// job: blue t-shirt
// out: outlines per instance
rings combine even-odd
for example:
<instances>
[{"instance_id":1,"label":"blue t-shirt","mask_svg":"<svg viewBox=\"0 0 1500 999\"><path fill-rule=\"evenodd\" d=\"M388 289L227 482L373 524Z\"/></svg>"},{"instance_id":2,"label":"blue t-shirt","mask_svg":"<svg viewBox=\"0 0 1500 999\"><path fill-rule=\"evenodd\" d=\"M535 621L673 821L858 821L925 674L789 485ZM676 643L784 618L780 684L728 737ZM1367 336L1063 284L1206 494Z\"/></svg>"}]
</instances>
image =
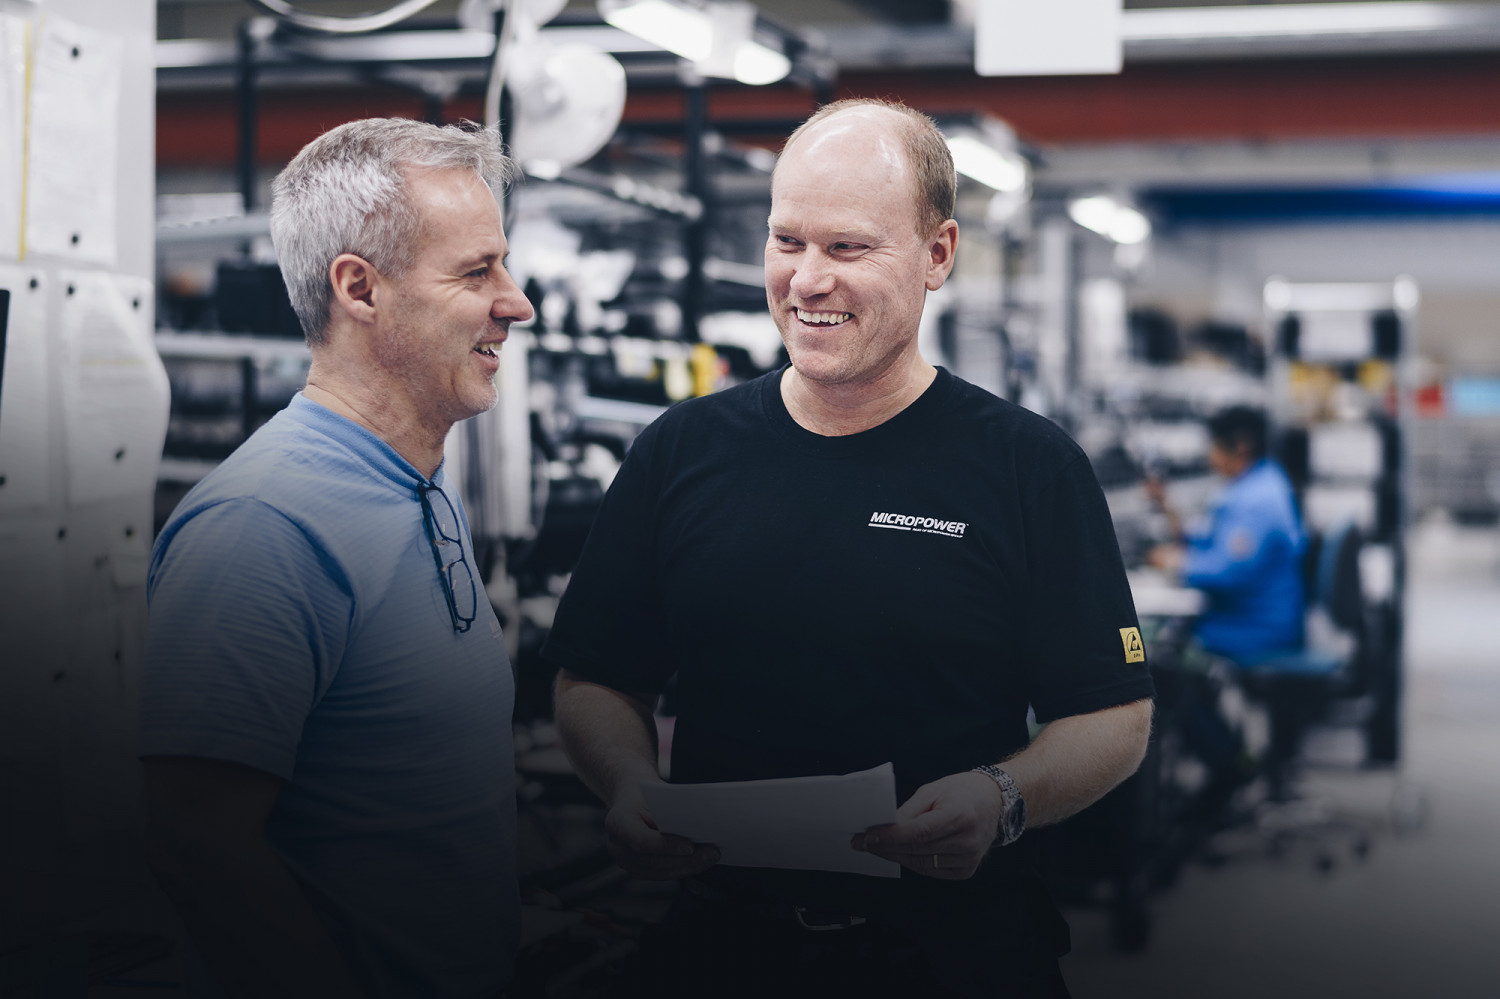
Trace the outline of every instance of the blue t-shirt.
<instances>
[{"instance_id":1,"label":"blue t-shirt","mask_svg":"<svg viewBox=\"0 0 1500 999\"><path fill-rule=\"evenodd\" d=\"M188 494L158 537L149 576L150 612L139 752L241 763L285 780L266 827L270 844L297 878L365 987L376 997L488 996L509 980L519 936L519 907L515 873L515 790L511 721L515 689L498 622L480 588L475 621L465 634L455 631L423 522L419 472L374 433L299 395ZM474 566L472 543L458 496L447 493L441 468L433 478L457 510L466 556Z\"/></svg>"},{"instance_id":2,"label":"blue t-shirt","mask_svg":"<svg viewBox=\"0 0 1500 999\"><path fill-rule=\"evenodd\" d=\"M1184 584L1205 591L1209 606L1198 622L1198 636L1206 648L1243 664L1302 647L1305 597L1301 563L1305 540L1290 483L1281 468L1270 460L1261 460L1227 486L1212 511L1206 529L1190 534L1183 574Z\"/></svg>"}]
</instances>

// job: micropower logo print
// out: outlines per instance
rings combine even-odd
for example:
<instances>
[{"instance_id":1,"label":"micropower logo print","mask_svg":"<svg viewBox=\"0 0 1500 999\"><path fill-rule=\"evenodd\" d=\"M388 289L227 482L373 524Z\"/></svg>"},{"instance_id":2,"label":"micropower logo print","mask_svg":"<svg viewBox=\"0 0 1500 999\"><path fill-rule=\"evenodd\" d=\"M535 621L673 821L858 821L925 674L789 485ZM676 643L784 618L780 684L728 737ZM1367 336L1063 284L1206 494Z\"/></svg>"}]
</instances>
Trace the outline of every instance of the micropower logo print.
<instances>
[{"instance_id":1,"label":"micropower logo print","mask_svg":"<svg viewBox=\"0 0 1500 999\"><path fill-rule=\"evenodd\" d=\"M868 523L870 527L935 534L951 537L963 537L969 523L939 519L931 517L883 512L873 512Z\"/></svg>"}]
</instances>

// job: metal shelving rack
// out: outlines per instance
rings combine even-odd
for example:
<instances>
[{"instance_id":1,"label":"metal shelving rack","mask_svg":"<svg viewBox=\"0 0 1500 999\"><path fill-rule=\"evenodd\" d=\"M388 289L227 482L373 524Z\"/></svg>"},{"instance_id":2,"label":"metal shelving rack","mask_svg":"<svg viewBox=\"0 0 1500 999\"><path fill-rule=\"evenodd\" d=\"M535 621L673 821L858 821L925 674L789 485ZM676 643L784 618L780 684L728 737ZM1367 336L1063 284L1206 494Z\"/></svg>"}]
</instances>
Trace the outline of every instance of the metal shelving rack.
<instances>
[{"instance_id":1,"label":"metal shelving rack","mask_svg":"<svg viewBox=\"0 0 1500 999\"><path fill-rule=\"evenodd\" d=\"M1411 379L1420 295L1413 279L1402 277L1384 283L1294 283L1274 278L1265 284L1266 328L1276 332L1267 370L1271 418L1281 440L1281 457L1298 489L1308 527L1324 532L1342 521L1353 521L1365 539L1359 562L1369 625L1367 674L1352 713L1365 735L1365 763L1394 765L1400 757L1403 609L1413 472L1409 456L1414 418Z\"/></svg>"}]
</instances>

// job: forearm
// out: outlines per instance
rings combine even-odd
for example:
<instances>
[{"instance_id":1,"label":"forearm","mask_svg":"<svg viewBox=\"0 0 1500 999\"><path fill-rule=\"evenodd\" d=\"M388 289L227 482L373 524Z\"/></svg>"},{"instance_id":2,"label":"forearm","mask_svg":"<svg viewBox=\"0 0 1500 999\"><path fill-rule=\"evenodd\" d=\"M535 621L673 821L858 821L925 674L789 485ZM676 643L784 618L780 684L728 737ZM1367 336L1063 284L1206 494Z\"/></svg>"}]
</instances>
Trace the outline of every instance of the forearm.
<instances>
[{"instance_id":1,"label":"forearm","mask_svg":"<svg viewBox=\"0 0 1500 999\"><path fill-rule=\"evenodd\" d=\"M576 678L565 671L560 672L554 694L554 713L563 747L579 776L606 804L605 832L608 849L624 869L639 877L668 880L700 873L719 861L718 849L658 830L639 788L643 782L660 781L655 724L651 704L644 695L633 695Z\"/></svg>"},{"instance_id":2,"label":"forearm","mask_svg":"<svg viewBox=\"0 0 1500 999\"><path fill-rule=\"evenodd\" d=\"M358 997L364 994L294 878L262 838L226 835L221 831L154 824L149 835L151 868L162 888L178 910L204 960L227 995L234 997Z\"/></svg>"},{"instance_id":3,"label":"forearm","mask_svg":"<svg viewBox=\"0 0 1500 999\"><path fill-rule=\"evenodd\" d=\"M1172 507L1163 504L1160 508L1164 518L1169 540L1175 543L1180 543L1184 541L1185 535L1179 513Z\"/></svg>"},{"instance_id":4,"label":"forearm","mask_svg":"<svg viewBox=\"0 0 1500 999\"><path fill-rule=\"evenodd\" d=\"M1191 547L1186 551L1181 572L1184 584L1209 591L1229 593L1236 591L1254 591L1265 573L1259 551L1247 557L1233 554L1223 542L1205 547Z\"/></svg>"},{"instance_id":5,"label":"forearm","mask_svg":"<svg viewBox=\"0 0 1500 999\"><path fill-rule=\"evenodd\" d=\"M1152 701L1143 700L1095 712L1062 718L1047 724L1030 746L1000 764L1016 782L1025 801L1028 828L1058 823L1093 803L1135 771L1144 757L1151 727Z\"/></svg>"},{"instance_id":6,"label":"forearm","mask_svg":"<svg viewBox=\"0 0 1500 999\"><path fill-rule=\"evenodd\" d=\"M554 693L554 715L563 747L581 780L608 805L612 805L623 791L633 792L641 780L659 779L657 736L651 705L643 698L576 678L563 670L559 675Z\"/></svg>"}]
</instances>

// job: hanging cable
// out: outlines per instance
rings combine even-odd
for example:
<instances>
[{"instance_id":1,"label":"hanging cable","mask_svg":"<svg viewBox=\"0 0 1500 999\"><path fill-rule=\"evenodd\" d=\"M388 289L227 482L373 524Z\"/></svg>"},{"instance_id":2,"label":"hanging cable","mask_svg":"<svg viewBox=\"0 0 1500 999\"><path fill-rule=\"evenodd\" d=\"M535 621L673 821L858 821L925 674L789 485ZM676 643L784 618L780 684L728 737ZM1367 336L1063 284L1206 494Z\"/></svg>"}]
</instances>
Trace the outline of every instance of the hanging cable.
<instances>
[{"instance_id":1,"label":"hanging cable","mask_svg":"<svg viewBox=\"0 0 1500 999\"><path fill-rule=\"evenodd\" d=\"M506 0L502 0L495 7L495 24L496 42L486 79L485 97L483 107L483 124L497 129L501 127L502 112L501 99L505 83L505 60L510 52L516 29L516 20L511 9L514 5Z\"/></svg>"},{"instance_id":2,"label":"hanging cable","mask_svg":"<svg viewBox=\"0 0 1500 999\"><path fill-rule=\"evenodd\" d=\"M382 12L348 16L313 14L300 10L286 0L245 0L251 5L296 28L327 34L355 34L380 30L396 24L432 5L436 0L402 0Z\"/></svg>"}]
</instances>

